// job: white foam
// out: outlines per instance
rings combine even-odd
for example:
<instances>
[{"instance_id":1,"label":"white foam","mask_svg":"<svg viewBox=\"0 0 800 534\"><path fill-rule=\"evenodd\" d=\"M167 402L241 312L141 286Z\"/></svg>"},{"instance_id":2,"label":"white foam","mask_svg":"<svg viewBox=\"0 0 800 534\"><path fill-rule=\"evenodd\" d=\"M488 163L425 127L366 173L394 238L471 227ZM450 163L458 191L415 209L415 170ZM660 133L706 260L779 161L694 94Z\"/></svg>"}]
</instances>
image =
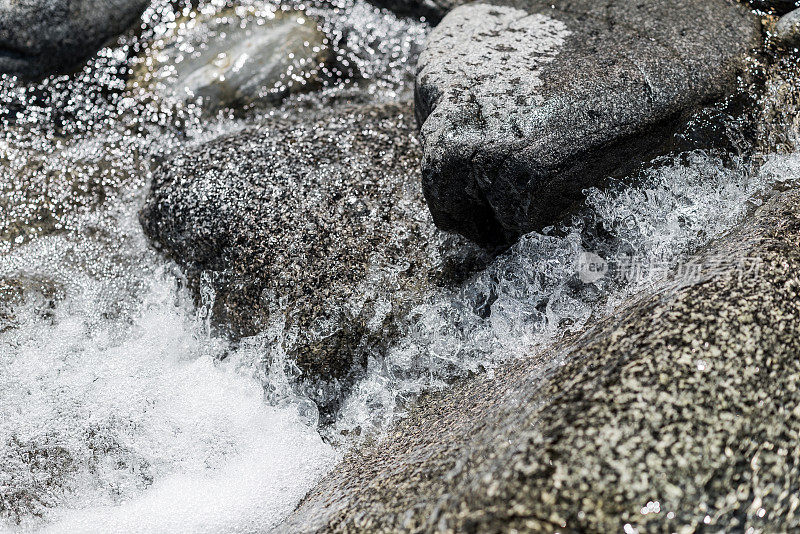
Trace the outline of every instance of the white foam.
<instances>
[{"instance_id":1,"label":"white foam","mask_svg":"<svg viewBox=\"0 0 800 534\"><path fill-rule=\"evenodd\" d=\"M91 309L105 304L94 300L99 294L106 298L111 280L80 281L85 288L67 287L67 299L57 307L55 320L33 318L0 336L0 399L4 416L0 425L0 469L15 489L25 491L44 505L28 510L44 518L24 517L20 529L29 530L49 524L45 532L252 532L267 528L290 511L308 489L335 462L337 455L298 415L296 407L275 408L266 404L262 384L235 353L220 362L226 344L207 335L203 324L181 302L172 273L152 269L153 281L145 290L139 313L98 322ZM37 449L64 460L60 466L44 466L37 473L25 455Z\"/></svg>"}]
</instances>

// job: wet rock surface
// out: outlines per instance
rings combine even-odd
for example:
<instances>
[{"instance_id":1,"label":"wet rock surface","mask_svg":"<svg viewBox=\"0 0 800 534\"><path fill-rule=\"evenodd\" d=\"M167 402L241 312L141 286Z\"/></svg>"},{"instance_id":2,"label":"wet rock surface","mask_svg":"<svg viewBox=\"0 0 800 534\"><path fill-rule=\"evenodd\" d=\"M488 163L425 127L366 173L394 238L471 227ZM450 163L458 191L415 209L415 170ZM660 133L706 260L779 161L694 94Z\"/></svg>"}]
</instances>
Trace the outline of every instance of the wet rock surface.
<instances>
[{"instance_id":1,"label":"wet rock surface","mask_svg":"<svg viewBox=\"0 0 800 534\"><path fill-rule=\"evenodd\" d=\"M196 14L181 21L170 35L148 50L148 55L141 64L132 83L145 86L155 84L164 92L192 99L201 97L205 108L212 110L222 107L241 108L255 103L274 104L290 94L317 88L322 84L323 72L332 55L325 36L318 28L315 20L299 10L258 10L253 7L239 7L212 14Z\"/></svg>"},{"instance_id":2,"label":"wet rock surface","mask_svg":"<svg viewBox=\"0 0 800 534\"><path fill-rule=\"evenodd\" d=\"M779 14L784 14L800 6L798 6L797 0L747 0L752 7L770 13Z\"/></svg>"},{"instance_id":3,"label":"wet rock surface","mask_svg":"<svg viewBox=\"0 0 800 534\"><path fill-rule=\"evenodd\" d=\"M146 234L185 267L197 295L213 289L212 320L237 336L252 335L278 321L285 349L307 379L313 382L319 377L337 384L365 362L367 355L392 340L392 322L435 278L434 230L420 192L418 169L420 153L410 103L340 108L334 112L290 113L265 120L262 124L218 138L161 165L155 172L151 194L140 218ZM309 387L308 395L323 405L328 399L327 386Z\"/></svg>"},{"instance_id":4,"label":"wet rock surface","mask_svg":"<svg viewBox=\"0 0 800 534\"><path fill-rule=\"evenodd\" d=\"M127 30L133 25L150 2L146 0L21 0L0 4L0 71L27 79L33 79L56 73L68 71L76 67L100 48L109 40Z\"/></svg>"},{"instance_id":5,"label":"wet rock surface","mask_svg":"<svg viewBox=\"0 0 800 534\"><path fill-rule=\"evenodd\" d=\"M800 275L800 194L791 191L771 200L748 222L695 260L701 268L696 278L677 277L664 290L625 303L617 314L576 338L567 339L550 351L516 363L490 377L470 378L446 393L428 395L383 441L352 454L308 496L292 517L276 531L464 532L526 531L530 532L693 531L789 532L800 527L797 496L800 464L797 442L800 395L794 385L800 375Z\"/></svg>"},{"instance_id":6,"label":"wet rock surface","mask_svg":"<svg viewBox=\"0 0 800 534\"><path fill-rule=\"evenodd\" d=\"M775 42L781 45L791 47L797 47L800 43L800 8L790 12L779 19L772 31L772 37Z\"/></svg>"},{"instance_id":7,"label":"wet rock surface","mask_svg":"<svg viewBox=\"0 0 800 534\"><path fill-rule=\"evenodd\" d=\"M103 153L104 145L100 143L83 145L63 139L50 143L40 143L36 151L27 146L25 136L15 139L13 130L8 129L9 139L0 140L0 165L3 169L3 178L0 182L0 253L8 252L11 248L27 242L36 237L60 232L70 227L71 221L78 214L89 212L101 205L125 183L130 183L139 163L131 152L131 159L120 161Z\"/></svg>"},{"instance_id":8,"label":"wet rock surface","mask_svg":"<svg viewBox=\"0 0 800 534\"><path fill-rule=\"evenodd\" d=\"M600 183L607 175L625 174L664 150L683 113L734 90L746 57L761 41L760 21L743 6L723 0L662 0L631 6L629 2L576 0L551 1L495 1L457 7L433 30L417 65L416 110L424 146L423 188L436 224L445 230L456 231L479 243L495 246L510 243L520 235L550 223L558 213L580 199L582 188Z\"/></svg>"}]
</instances>

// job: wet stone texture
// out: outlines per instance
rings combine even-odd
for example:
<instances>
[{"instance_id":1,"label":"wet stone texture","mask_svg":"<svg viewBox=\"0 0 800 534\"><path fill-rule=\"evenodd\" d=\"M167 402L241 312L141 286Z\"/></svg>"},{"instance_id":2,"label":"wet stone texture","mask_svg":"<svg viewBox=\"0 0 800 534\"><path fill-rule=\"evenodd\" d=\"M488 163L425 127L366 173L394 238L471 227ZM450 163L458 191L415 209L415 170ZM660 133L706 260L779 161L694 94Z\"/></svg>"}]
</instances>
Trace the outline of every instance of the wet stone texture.
<instances>
[{"instance_id":1,"label":"wet stone texture","mask_svg":"<svg viewBox=\"0 0 800 534\"><path fill-rule=\"evenodd\" d=\"M330 398L327 387L334 388L392 338L394 320L437 276L434 230L419 189L419 148L410 104L390 104L303 113L293 112L268 118L259 125L220 137L163 163L154 173L152 191L140 218L147 235L184 266L201 304L213 310L212 320L235 336L252 335L278 322L284 348L307 380L315 384L305 392L324 407ZM314 383L321 376L329 387Z\"/></svg>"},{"instance_id":2,"label":"wet stone texture","mask_svg":"<svg viewBox=\"0 0 800 534\"><path fill-rule=\"evenodd\" d=\"M428 395L384 441L354 453L316 488L278 531L378 532L554 532L791 532L800 527L800 304L800 194L791 191L771 200L750 220L696 260L703 268L697 281L678 277L663 290L623 304L618 313L577 338L568 338L550 351L516 363L492 377L475 377L444 393Z\"/></svg>"},{"instance_id":3,"label":"wet stone texture","mask_svg":"<svg viewBox=\"0 0 800 534\"><path fill-rule=\"evenodd\" d=\"M152 86L157 90L187 98L201 97L205 108L211 110L226 107L239 108L257 103L261 105L275 104L288 95L317 88L323 84L323 71L332 54L326 37L318 28L315 20L299 10L274 11L243 7L229 9L213 14L194 14L179 21L176 28L166 37L157 41L140 63L129 85Z\"/></svg>"},{"instance_id":4,"label":"wet stone texture","mask_svg":"<svg viewBox=\"0 0 800 534\"><path fill-rule=\"evenodd\" d=\"M423 170L424 192L437 226L458 232L481 244L496 246L511 243L520 235L551 224L558 215L580 199L583 188L601 183L609 175L623 176L667 149L683 114L735 90L748 54L761 43L760 21L746 7L726 0L663 0L633 3L627 0L492 0L457 7L432 31L417 66L416 107L424 147Z\"/></svg>"},{"instance_id":5,"label":"wet stone texture","mask_svg":"<svg viewBox=\"0 0 800 534\"><path fill-rule=\"evenodd\" d=\"M109 40L132 27L150 2L146 0L17 0L0 3L0 73L6 73L28 79L33 79L57 72L64 72L76 68Z\"/></svg>"},{"instance_id":6,"label":"wet stone texture","mask_svg":"<svg viewBox=\"0 0 800 534\"><path fill-rule=\"evenodd\" d=\"M797 9L785 15L778 20L772 31L772 40L776 43L785 47L792 48L797 47L800 43L800 9Z\"/></svg>"},{"instance_id":7,"label":"wet stone texture","mask_svg":"<svg viewBox=\"0 0 800 534\"><path fill-rule=\"evenodd\" d=\"M2 176L0 180L0 254L37 237L68 230L76 216L98 208L124 184L131 183L142 164L133 150L128 149L126 160L120 161L105 152L110 147L98 142L82 144L58 137L35 141L35 148L30 147L32 134L8 128L5 133L7 138L0 139L0 165Z\"/></svg>"}]
</instances>

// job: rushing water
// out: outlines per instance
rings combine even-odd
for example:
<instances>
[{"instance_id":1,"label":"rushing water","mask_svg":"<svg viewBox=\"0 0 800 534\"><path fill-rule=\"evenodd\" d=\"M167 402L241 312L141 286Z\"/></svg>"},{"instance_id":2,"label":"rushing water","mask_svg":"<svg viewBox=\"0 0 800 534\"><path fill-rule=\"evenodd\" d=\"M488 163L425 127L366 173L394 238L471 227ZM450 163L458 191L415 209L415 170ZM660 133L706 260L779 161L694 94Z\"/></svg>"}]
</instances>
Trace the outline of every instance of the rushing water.
<instances>
[{"instance_id":1,"label":"rushing water","mask_svg":"<svg viewBox=\"0 0 800 534\"><path fill-rule=\"evenodd\" d=\"M589 192L585 209L571 221L543 232L526 235L512 249L458 287L431 292L408 316L403 334L384 358L372 360L366 377L352 390L335 425L320 432L307 401L292 394L290 379L263 363L276 347L269 332L233 346L211 334L207 316L193 307L178 268L149 248L137 220L153 162L219 133L235 131L240 120L222 115L206 122L197 107L126 88L124 64L146 43L169 31L177 11L163 3L148 9L140 36L128 36L101 52L78 74L53 78L31 88L3 79L0 111L5 126L0 141L0 495L0 530L59 532L260 532L278 523L337 461L349 443L345 435L378 436L416 393L473 372L487 372L506 359L525 356L566 331L580 329L592 316L609 312L621 298L654 281L660 273L741 220L768 186L800 176L800 160L793 155L771 155L764 162L697 151L662 162L630 184ZM356 94L362 99L387 100L409 91L414 57L426 32L424 24L400 20L360 2L308 7L336 43L340 62L366 81L334 81L315 96L294 97L312 105ZM619 269L588 283L581 280L578 265L587 252L640 266L636 276ZM268 404L264 393L266 386L285 393Z\"/></svg>"}]
</instances>

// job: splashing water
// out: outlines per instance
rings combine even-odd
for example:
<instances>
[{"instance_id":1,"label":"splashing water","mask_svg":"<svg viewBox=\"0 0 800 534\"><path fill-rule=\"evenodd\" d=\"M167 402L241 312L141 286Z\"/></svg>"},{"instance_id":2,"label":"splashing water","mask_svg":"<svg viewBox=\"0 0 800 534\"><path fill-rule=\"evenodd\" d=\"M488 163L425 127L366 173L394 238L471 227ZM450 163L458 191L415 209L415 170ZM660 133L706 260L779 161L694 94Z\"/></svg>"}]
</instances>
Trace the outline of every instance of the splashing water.
<instances>
[{"instance_id":1,"label":"splashing water","mask_svg":"<svg viewBox=\"0 0 800 534\"><path fill-rule=\"evenodd\" d=\"M455 378L490 371L502 362L531 355L568 332L581 330L592 317L610 313L625 297L656 283L687 257L743 220L750 210L761 203L758 197L778 182L797 184L800 179L800 158L797 154L769 156L762 168L754 167L738 159L727 163L717 156L700 151L678 156L645 173L638 185L587 190L586 209L569 224L541 233L533 232L522 237L511 249L457 289L437 292L411 312L403 338L394 345L385 359L371 361L370 373L348 400L338 423L338 430L368 429L367 434L381 432L401 411L407 400L423 390L442 388ZM587 252L600 255L606 262L637 266L635 271L612 272L588 284L580 279L580 259Z\"/></svg>"},{"instance_id":2,"label":"splashing water","mask_svg":"<svg viewBox=\"0 0 800 534\"><path fill-rule=\"evenodd\" d=\"M367 373L346 399L337 423L319 433L314 405L297 395L283 365L282 324L235 345L211 335L207 315L213 293L204 293L206 306L196 310L179 271L149 247L135 218L147 186L150 166L158 160L243 125L223 113L209 122L198 106L126 90L124 78L130 56L140 55L146 43L168 33L184 10L161 1L147 10L141 32L101 51L81 72L26 87L6 78L0 82L0 173L0 532L262 532L277 524L356 439L380 434L421 390L444 387L455 378L491 370L508 359L526 357L565 332L579 330L594 316L609 312L620 299L657 279L656 269L639 279L612 272L587 284L579 278L580 255L590 251L609 261L633 258L645 265L674 264L737 224L770 185L793 183L800 177L800 159L793 154L767 156L763 167L698 151L663 161L633 183L589 192L585 209L568 224L525 236L510 250L463 283L426 294L405 320L402 335L385 356L371 358ZM319 18L337 53L340 79L315 94L293 96L284 106L322 106L339 97L382 101L409 94L414 60L428 27L415 21L400 20L360 1L301 6Z\"/></svg>"},{"instance_id":3,"label":"splashing water","mask_svg":"<svg viewBox=\"0 0 800 534\"><path fill-rule=\"evenodd\" d=\"M149 248L137 220L152 163L188 146L237 129L241 124L224 116L208 122L199 106L126 88L129 57L141 54L145 45L170 31L182 9L159 1L146 11L140 36L122 36L116 46L100 51L80 72L25 87L6 77L0 80L0 174L0 407L0 532L261 532L282 519L341 455L323 440L315 428L314 406L292 395L288 377L262 363L277 347L267 339L246 340L236 347L209 334L208 318L194 309L178 270ZM347 16L354 25L347 38L360 42L362 57L341 48L339 62L350 65L367 82L344 82L324 89L322 98L335 98L337 92L363 91L366 95L395 95L412 74L408 59L414 45L426 31L423 23L405 22L360 3L346 15L347 4L310 8L325 17L328 30ZM380 41L391 28L391 40Z\"/></svg>"}]
</instances>

